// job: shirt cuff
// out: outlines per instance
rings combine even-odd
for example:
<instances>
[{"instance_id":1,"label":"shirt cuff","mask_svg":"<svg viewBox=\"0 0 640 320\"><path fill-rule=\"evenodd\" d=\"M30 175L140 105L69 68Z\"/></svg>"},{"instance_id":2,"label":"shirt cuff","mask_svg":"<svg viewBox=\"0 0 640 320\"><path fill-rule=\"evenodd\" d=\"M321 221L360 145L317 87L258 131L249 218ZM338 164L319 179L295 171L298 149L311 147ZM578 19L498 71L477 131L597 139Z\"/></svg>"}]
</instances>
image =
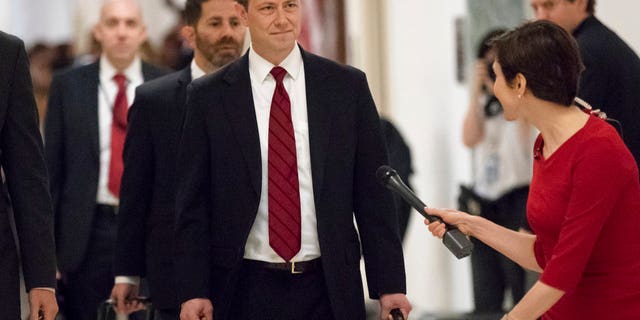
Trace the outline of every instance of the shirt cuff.
<instances>
[{"instance_id":1,"label":"shirt cuff","mask_svg":"<svg viewBox=\"0 0 640 320\"><path fill-rule=\"evenodd\" d=\"M121 283L130 284L135 286L139 286L140 282L140 277L138 276L116 276L115 279L115 283L118 284L123 284Z\"/></svg>"},{"instance_id":2,"label":"shirt cuff","mask_svg":"<svg viewBox=\"0 0 640 320\"><path fill-rule=\"evenodd\" d=\"M55 293L55 288L47 287L37 287L30 289L32 290L37 289L49 291Z\"/></svg>"}]
</instances>

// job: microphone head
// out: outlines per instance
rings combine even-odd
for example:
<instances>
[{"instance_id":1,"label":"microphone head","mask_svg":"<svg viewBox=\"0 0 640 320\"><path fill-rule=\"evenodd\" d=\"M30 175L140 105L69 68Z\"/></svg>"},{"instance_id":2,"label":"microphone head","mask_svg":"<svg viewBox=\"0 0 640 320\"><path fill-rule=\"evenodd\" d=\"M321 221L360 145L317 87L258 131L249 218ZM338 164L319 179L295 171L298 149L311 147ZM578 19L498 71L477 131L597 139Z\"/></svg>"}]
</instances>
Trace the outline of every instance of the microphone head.
<instances>
[{"instance_id":1,"label":"microphone head","mask_svg":"<svg viewBox=\"0 0 640 320\"><path fill-rule=\"evenodd\" d=\"M383 186L387 186L390 178L394 176L398 176L396 170L387 165L383 165L378 168L376 172L376 176L379 181Z\"/></svg>"}]
</instances>

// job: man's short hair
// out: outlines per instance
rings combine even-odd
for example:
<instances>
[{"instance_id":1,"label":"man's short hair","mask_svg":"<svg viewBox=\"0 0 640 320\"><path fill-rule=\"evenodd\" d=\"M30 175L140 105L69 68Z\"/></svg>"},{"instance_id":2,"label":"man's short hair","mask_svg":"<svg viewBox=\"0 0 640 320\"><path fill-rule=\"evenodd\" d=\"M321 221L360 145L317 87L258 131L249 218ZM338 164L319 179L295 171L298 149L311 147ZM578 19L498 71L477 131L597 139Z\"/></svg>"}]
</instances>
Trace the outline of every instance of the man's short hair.
<instances>
[{"instance_id":1,"label":"man's short hair","mask_svg":"<svg viewBox=\"0 0 640 320\"><path fill-rule=\"evenodd\" d=\"M595 10L596 0L587 0L587 5L586 9L587 13L591 14L592 16L595 12ZM571 3L575 2L575 0L569 0Z\"/></svg>"},{"instance_id":2,"label":"man's short hair","mask_svg":"<svg viewBox=\"0 0 640 320\"><path fill-rule=\"evenodd\" d=\"M192 26L196 26L202 14L202 4L209 0L186 0L185 7L183 11L184 20L186 24Z\"/></svg>"},{"instance_id":3,"label":"man's short hair","mask_svg":"<svg viewBox=\"0 0 640 320\"><path fill-rule=\"evenodd\" d=\"M238 3L242 5L245 9L246 11L248 8L248 4L249 0L236 0Z\"/></svg>"}]
</instances>

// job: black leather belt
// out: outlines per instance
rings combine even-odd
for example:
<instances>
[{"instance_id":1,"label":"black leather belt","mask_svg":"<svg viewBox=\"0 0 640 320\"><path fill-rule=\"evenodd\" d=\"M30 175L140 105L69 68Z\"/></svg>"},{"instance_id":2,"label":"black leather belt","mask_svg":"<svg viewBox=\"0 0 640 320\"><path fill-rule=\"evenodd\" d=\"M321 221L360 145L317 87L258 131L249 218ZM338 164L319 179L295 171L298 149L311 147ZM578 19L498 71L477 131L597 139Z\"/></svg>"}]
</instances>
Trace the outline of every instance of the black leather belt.
<instances>
[{"instance_id":1,"label":"black leather belt","mask_svg":"<svg viewBox=\"0 0 640 320\"><path fill-rule=\"evenodd\" d=\"M272 270L279 271L287 272L293 274L298 274L312 272L316 271L321 269L321 262L320 258L307 261L301 261L297 262L295 261L283 263L272 263L263 261L244 259L245 264L251 267L255 267Z\"/></svg>"},{"instance_id":2,"label":"black leather belt","mask_svg":"<svg viewBox=\"0 0 640 320\"><path fill-rule=\"evenodd\" d=\"M101 214L110 215L117 215L118 211L118 207L116 206L100 204L97 204L96 207L96 211Z\"/></svg>"}]
</instances>

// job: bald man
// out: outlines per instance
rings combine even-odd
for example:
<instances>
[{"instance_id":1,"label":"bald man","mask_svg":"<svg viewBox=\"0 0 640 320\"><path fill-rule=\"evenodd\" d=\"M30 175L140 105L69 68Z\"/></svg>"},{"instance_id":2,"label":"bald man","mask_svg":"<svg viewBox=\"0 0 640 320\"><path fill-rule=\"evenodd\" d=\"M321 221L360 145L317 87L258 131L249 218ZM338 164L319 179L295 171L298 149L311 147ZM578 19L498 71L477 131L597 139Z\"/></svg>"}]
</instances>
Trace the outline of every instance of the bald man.
<instances>
[{"instance_id":1,"label":"bald man","mask_svg":"<svg viewBox=\"0 0 640 320\"><path fill-rule=\"evenodd\" d=\"M50 177L50 187L55 215L58 265L66 288L64 310L67 319L96 319L96 311L100 302L108 298L114 280L112 264L117 226L116 219L119 203L120 179L123 171L122 156L128 108L133 100L136 87L146 81L164 74L164 72L141 61L137 51L146 38L146 30L139 5L134 0L110 0L103 3L99 19L92 32L101 45L103 52L98 62L57 74L52 83L45 126L45 149Z\"/></svg>"}]
</instances>

